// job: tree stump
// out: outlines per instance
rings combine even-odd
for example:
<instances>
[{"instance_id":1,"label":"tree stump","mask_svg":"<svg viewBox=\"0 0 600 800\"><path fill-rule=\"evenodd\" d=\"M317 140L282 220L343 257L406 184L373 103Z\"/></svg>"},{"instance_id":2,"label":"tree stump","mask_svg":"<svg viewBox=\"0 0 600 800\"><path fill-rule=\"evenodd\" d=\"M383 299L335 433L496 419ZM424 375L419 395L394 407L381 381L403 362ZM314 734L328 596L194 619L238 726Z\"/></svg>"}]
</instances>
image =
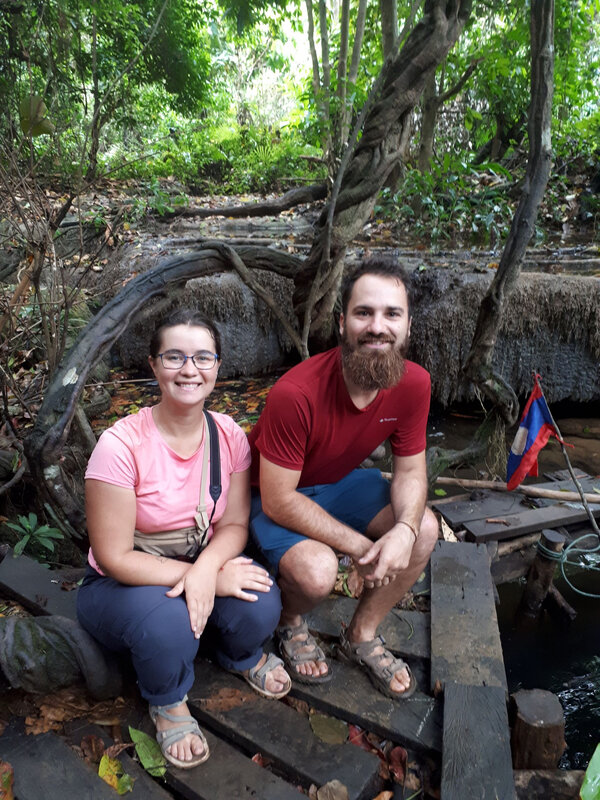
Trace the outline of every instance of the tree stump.
<instances>
[{"instance_id":1,"label":"tree stump","mask_svg":"<svg viewBox=\"0 0 600 800\"><path fill-rule=\"evenodd\" d=\"M541 611L542 605L551 586L554 573L558 561L546 555L542 551L538 550L529 571L526 587L520 605L521 612L530 617L537 617ZM564 546L565 537L553 529L545 529L541 531L540 544L552 552L561 553Z\"/></svg>"},{"instance_id":2,"label":"tree stump","mask_svg":"<svg viewBox=\"0 0 600 800\"><path fill-rule=\"evenodd\" d=\"M555 769L566 747L564 736L565 726L563 710L556 695L548 691L536 689L534 690L521 690L511 695L509 710L511 726L511 747L514 769Z\"/></svg>"}]
</instances>

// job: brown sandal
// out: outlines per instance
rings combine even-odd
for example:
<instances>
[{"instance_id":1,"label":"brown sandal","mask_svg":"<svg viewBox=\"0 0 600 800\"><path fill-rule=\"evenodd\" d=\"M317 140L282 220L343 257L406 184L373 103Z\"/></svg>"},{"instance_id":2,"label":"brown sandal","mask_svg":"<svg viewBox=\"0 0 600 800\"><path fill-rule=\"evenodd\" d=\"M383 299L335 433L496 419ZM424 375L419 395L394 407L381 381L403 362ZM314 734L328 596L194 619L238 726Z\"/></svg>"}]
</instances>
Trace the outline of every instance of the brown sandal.
<instances>
[{"instance_id":1,"label":"brown sandal","mask_svg":"<svg viewBox=\"0 0 600 800\"><path fill-rule=\"evenodd\" d=\"M366 673L375 687L386 696L396 700L406 699L413 695L416 689L416 680L409 667L402 659L396 658L385 647L385 639L380 635L369 641L353 644L348 640L346 630L341 631L337 653L344 660L356 663L365 668ZM409 687L402 692L394 692L389 685L396 672L406 668L410 679ZM380 646L383 647L383 652L374 655L373 651ZM380 662L391 658L390 663L384 665Z\"/></svg>"},{"instance_id":2,"label":"brown sandal","mask_svg":"<svg viewBox=\"0 0 600 800\"><path fill-rule=\"evenodd\" d=\"M332 678L331 667L325 656L324 652L310 632L306 621L302 620L299 626L279 626L275 632L279 640L279 647L282 658L285 664L289 669L292 679L304 684L318 684L328 682ZM315 676L300 674L295 667L311 661L323 661L327 664L328 672L324 675ZM309 646L311 649L303 653L299 650ZM300 634L303 638L295 639Z\"/></svg>"}]
</instances>

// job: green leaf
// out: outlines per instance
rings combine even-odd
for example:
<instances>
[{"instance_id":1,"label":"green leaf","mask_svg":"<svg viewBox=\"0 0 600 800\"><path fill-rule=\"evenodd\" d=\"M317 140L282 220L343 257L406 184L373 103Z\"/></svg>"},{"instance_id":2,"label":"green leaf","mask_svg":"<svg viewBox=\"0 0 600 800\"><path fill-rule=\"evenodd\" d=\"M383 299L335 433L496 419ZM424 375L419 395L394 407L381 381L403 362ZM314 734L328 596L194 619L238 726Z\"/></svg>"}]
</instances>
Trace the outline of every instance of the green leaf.
<instances>
[{"instance_id":1,"label":"green leaf","mask_svg":"<svg viewBox=\"0 0 600 800\"><path fill-rule=\"evenodd\" d=\"M130 726L129 729L129 734L135 745L136 752L141 763L148 773L154 777L163 777L166 771L166 760L163 756L157 741L141 731Z\"/></svg>"},{"instance_id":2,"label":"green leaf","mask_svg":"<svg viewBox=\"0 0 600 800\"><path fill-rule=\"evenodd\" d=\"M132 792L134 787L135 778L133 778L130 774L125 773L119 777L117 781L117 791L119 795L123 795L128 792Z\"/></svg>"},{"instance_id":3,"label":"green leaf","mask_svg":"<svg viewBox=\"0 0 600 800\"><path fill-rule=\"evenodd\" d=\"M312 730L317 737L328 744L340 744L345 742L348 737L348 726L346 722L326 715L316 714L312 714L309 719Z\"/></svg>"},{"instance_id":4,"label":"green leaf","mask_svg":"<svg viewBox=\"0 0 600 800\"><path fill-rule=\"evenodd\" d=\"M436 488L434 491L434 493L436 496L443 497L447 495L447 493L444 489L440 488Z\"/></svg>"},{"instance_id":5,"label":"green leaf","mask_svg":"<svg viewBox=\"0 0 600 800\"><path fill-rule=\"evenodd\" d=\"M596 748L594 753L588 765L580 791L580 796L581 800L600 800L600 743Z\"/></svg>"},{"instance_id":6,"label":"green leaf","mask_svg":"<svg viewBox=\"0 0 600 800\"><path fill-rule=\"evenodd\" d=\"M20 541L15 544L13 551L13 557L16 557L22 554L24 549L31 538L30 534L26 534Z\"/></svg>"},{"instance_id":7,"label":"green leaf","mask_svg":"<svg viewBox=\"0 0 600 800\"><path fill-rule=\"evenodd\" d=\"M32 512L30 512L28 516L28 523L30 530L34 530L37 527L38 523L38 519L36 514Z\"/></svg>"}]
</instances>

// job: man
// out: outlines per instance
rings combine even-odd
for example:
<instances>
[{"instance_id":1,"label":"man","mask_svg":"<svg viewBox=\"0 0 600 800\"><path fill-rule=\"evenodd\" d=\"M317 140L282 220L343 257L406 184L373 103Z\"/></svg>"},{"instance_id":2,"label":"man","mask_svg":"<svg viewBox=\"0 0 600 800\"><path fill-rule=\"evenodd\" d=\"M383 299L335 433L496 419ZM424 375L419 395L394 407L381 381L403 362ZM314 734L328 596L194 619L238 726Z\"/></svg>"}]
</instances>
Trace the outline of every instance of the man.
<instances>
[{"instance_id":1,"label":"man","mask_svg":"<svg viewBox=\"0 0 600 800\"><path fill-rule=\"evenodd\" d=\"M326 598L334 586L338 568L337 551L351 555L365 581L365 589L347 630L340 633L339 656L360 664L380 691L395 699L409 696L415 689L414 677L403 660L394 658L376 632L378 625L408 590L425 567L438 535L437 519L425 506L427 490L425 457L426 427L430 396L430 378L423 368L405 359L411 324L407 274L395 261L375 257L363 262L347 277L342 287L341 346L316 356L292 368L272 388L262 415L249 438L253 452L254 485L260 485L260 498L254 497L251 518L252 535L280 584L283 610L278 631L282 656L294 679L307 683L324 682L331 677L330 666L302 617ZM356 469L388 437L391 442L394 469L391 484L376 470Z\"/></svg>"}]
</instances>

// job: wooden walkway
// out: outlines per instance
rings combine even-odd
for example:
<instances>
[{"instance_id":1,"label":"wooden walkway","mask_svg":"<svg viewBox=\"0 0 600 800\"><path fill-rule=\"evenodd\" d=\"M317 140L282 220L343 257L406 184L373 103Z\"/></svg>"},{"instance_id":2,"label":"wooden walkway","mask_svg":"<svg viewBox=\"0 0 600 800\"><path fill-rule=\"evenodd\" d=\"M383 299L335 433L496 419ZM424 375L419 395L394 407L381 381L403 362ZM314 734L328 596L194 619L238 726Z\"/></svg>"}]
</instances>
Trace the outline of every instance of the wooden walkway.
<instances>
[{"instance_id":1,"label":"wooden walkway","mask_svg":"<svg viewBox=\"0 0 600 800\"><path fill-rule=\"evenodd\" d=\"M538 530L571 513L542 502L535 525L513 495L494 494L490 499L440 503L439 509L454 530L464 529L471 540L458 544L440 541L433 553L430 572L431 614L393 610L380 628L389 648L408 661L417 679L418 691L407 701L395 702L377 693L359 668L333 660L333 680L325 685L309 686L295 683L290 696L319 712L345 720L441 765L441 799L511 800L516 797L506 708L507 686L496 616L488 542L491 523L502 538L507 528ZM245 682L205 660L197 660L195 685L189 695L190 707L205 731L211 747L211 759L194 771L169 768L163 785L149 777L126 753L121 756L126 772L137 777L132 797L156 798L183 797L192 800L285 800L299 797L298 788L318 787L336 778L347 787L349 800L372 800L381 788L378 757L351 744L327 744L315 735L306 714L286 703L261 699ZM16 796L21 800L62 800L116 796L67 743L77 744L89 727L84 720L69 724L66 738L53 733L26 737L21 720L13 720L0 739L0 758L14 765ZM53 614L75 619L75 591L62 591L60 578L25 557L14 559L8 555L0 563L0 594L15 599L34 614ZM350 620L356 601L345 597L332 597L310 616L309 624L331 650L343 622ZM153 735L153 727L141 702L129 722ZM270 764L268 770L251 759L257 752ZM510 525L485 522L491 518L509 519Z\"/></svg>"}]
</instances>

